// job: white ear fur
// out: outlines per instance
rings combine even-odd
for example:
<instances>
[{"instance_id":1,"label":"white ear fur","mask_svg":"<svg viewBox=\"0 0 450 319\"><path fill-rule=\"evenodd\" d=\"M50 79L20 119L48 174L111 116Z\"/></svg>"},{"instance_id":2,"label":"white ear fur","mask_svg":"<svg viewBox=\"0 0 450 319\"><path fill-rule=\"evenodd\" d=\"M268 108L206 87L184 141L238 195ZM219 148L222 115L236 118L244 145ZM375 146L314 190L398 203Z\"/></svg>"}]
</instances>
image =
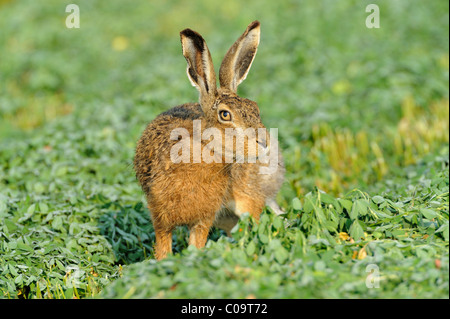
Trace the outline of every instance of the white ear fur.
<instances>
[{"instance_id":1,"label":"white ear fur","mask_svg":"<svg viewBox=\"0 0 450 319\"><path fill-rule=\"evenodd\" d=\"M189 29L185 29L180 34L182 46L183 54L187 62L187 75L192 85L197 88L200 93L200 100L205 102L215 96L216 92L216 77L210 53L204 39L196 32Z\"/></svg>"},{"instance_id":2,"label":"white ear fur","mask_svg":"<svg viewBox=\"0 0 450 319\"><path fill-rule=\"evenodd\" d=\"M239 84L246 78L255 57L260 40L260 24L258 21L254 21L248 26L246 30L230 48L224 58L220 68L219 75L220 83L221 87L226 88L236 93Z\"/></svg>"}]
</instances>

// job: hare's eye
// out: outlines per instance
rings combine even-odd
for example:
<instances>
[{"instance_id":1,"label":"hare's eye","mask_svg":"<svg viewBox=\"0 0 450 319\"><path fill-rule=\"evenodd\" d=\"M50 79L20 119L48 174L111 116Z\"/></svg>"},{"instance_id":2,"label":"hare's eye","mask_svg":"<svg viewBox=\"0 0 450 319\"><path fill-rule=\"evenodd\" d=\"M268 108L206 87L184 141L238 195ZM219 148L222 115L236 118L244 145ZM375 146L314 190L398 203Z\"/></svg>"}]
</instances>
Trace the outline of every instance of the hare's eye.
<instances>
[{"instance_id":1,"label":"hare's eye","mask_svg":"<svg viewBox=\"0 0 450 319\"><path fill-rule=\"evenodd\" d=\"M231 113L227 111L220 111L219 116L220 114L220 119L224 121L231 121Z\"/></svg>"}]
</instances>

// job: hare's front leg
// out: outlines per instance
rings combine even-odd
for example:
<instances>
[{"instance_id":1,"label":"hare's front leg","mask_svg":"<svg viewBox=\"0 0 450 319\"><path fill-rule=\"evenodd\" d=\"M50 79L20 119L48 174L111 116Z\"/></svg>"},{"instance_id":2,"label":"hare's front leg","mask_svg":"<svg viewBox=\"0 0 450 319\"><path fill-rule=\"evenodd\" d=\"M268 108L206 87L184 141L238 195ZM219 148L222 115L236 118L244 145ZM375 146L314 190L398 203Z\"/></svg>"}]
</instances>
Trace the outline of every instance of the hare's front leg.
<instances>
[{"instance_id":1,"label":"hare's front leg","mask_svg":"<svg viewBox=\"0 0 450 319\"><path fill-rule=\"evenodd\" d=\"M209 231L213 224L214 219L206 219L208 220L203 220L197 223L190 226L189 228L190 232L189 241L189 245L193 245L198 248L201 248L205 246L209 232Z\"/></svg>"},{"instance_id":2,"label":"hare's front leg","mask_svg":"<svg viewBox=\"0 0 450 319\"><path fill-rule=\"evenodd\" d=\"M240 217L243 214L247 212L254 218L258 221L265 205L264 199L257 196L251 197L246 194L234 193L234 200L232 204L232 207L236 215Z\"/></svg>"}]
</instances>

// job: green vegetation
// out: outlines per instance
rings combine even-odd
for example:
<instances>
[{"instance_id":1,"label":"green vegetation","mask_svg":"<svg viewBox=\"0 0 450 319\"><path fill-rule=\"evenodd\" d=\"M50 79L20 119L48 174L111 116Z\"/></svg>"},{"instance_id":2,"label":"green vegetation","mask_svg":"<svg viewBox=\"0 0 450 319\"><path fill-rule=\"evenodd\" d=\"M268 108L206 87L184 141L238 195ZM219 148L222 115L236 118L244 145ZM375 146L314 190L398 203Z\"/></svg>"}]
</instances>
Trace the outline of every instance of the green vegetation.
<instances>
[{"instance_id":1,"label":"green vegetation","mask_svg":"<svg viewBox=\"0 0 450 319\"><path fill-rule=\"evenodd\" d=\"M372 1L247 1L245 5L238 1L168 1L162 2L80 1L81 29L66 29L65 3L54 0L44 2L0 0L0 203L0 298L103 298L174 297L197 298L448 298L449 290L449 103L448 88L449 80L448 1L379 1L381 29L367 29L365 7ZM287 214L280 218L266 210L258 225L247 216L240 220L231 239L215 228L204 250L187 247L187 230L181 226L174 235L174 255L157 264L153 259L154 234L144 197L135 178L132 165L135 144L146 124L161 112L177 104L194 101L199 97L186 78L178 32L187 26L202 33L207 42L217 69L225 52L251 20L261 21L262 37L258 54L246 81L239 87L239 93L258 102L265 126L279 128L279 137L287 168L286 181L277 199ZM374 264L379 271L379 288L368 288L365 283Z\"/></svg>"},{"instance_id":2,"label":"green vegetation","mask_svg":"<svg viewBox=\"0 0 450 319\"><path fill-rule=\"evenodd\" d=\"M447 158L437 157L424 164L412 167L396 177L396 181L408 182L404 187L395 187L395 197L390 195L394 190L372 197L358 190L351 191L345 198L336 198L316 190L304 196L304 204L295 199L286 215L288 221L269 213L263 214L259 224L255 224L248 216L242 219L234 231L233 240L221 236L216 242L210 240L204 252L191 247L170 259L159 262L149 260L129 266L125 275L104 290L101 297L116 298L140 298L144 297L183 298L195 296L201 298L392 298L434 298L448 295L449 272L448 245L449 230L448 217L448 171L439 173ZM377 265L380 274L379 288L367 289L366 282L370 265ZM425 173L416 175L417 171Z\"/></svg>"}]
</instances>

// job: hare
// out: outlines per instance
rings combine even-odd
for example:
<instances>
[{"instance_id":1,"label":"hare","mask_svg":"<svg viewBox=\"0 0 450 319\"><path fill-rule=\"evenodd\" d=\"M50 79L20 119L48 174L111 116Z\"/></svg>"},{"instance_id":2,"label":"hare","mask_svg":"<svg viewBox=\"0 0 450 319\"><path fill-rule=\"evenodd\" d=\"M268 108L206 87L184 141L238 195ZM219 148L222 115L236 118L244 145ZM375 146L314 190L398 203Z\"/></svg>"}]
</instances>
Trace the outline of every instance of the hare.
<instances>
[{"instance_id":1,"label":"hare","mask_svg":"<svg viewBox=\"0 0 450 319\"><path fill-rule=\"evenodd\" d=\"M201 136L205 135L206 130L213 129L223 134L217 142L222 142L227 135L227 129L264 129L257 104L236 94L238 86L246 77L256 54L260 38L260 22L253 21L227 52L220 67L219 76L220 88L216 87L216 76L208 47L201 35L190 29L183 30L180 34L183 54L187 62L187 74L190 81L199 92L199 103L190 103L177 106L159 115L147 126L137 144L134 165L137 177L146 196L155 232L155 256L157 260L165 258L172 250L172 232L175 227L181 225L189 225L189 244L199 248L204 247L210 229L213 225L223 229L229 234L241 214L247 212L257 220L266 204L277 213L282 213L274 199L284 179L284 166L281 152L277 153L277 169L269 174L260 174L260 168L268 165L259 161L260 155L270 153L270 134L244 135L238 132L231 143L220 143L213 153L210 146L211 138L199 141L193 122L201 123ZM185 145L189 151L187 162L174 161L171 156L175 145L181 141L174 132L181 130L194 137ZM196 161L194 152L199 152L203 155L212 153L213 162L202 158ZM243 150L237 150L237 140L244 140ZM223 159L227 156L234 160L230 162ZM195 142L199 146L200 150L195 150ZM258 144L258 148L249 147L253 144Z\"/></svg>"}]
</instances>

